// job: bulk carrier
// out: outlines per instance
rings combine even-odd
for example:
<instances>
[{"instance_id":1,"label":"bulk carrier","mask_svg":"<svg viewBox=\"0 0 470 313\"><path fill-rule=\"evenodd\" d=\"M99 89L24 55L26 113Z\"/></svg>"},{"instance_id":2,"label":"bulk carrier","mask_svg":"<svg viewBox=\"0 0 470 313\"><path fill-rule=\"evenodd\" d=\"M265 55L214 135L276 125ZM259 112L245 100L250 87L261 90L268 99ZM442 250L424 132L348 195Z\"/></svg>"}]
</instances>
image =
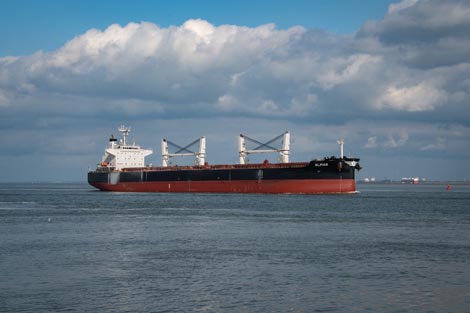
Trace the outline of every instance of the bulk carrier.
<instances>
[{"instance_id":1,"label":"bulk carrier","mask_svg":"<svg viewBox=\"0 0 470 313\"><path fill-rule=\"evenodd\" d=\"M341 148L340 157L327 157L306 162L289 162L290 146L290 135L288 131L265 144L240 134L238 138L238 144L239 164L219 165L210 165L205 161L206 155L206 141L204 136L184 147L179 146L165 139L161 141L162 155L162 166L145 165L145 157L153 154L152 150L142 148L138 145L128 143L127 138L131 128L122 126L118 129L123 137L118 141L112 134L101 162L96 169L88 172L88 183L101 191L132 192L169 192L208 193L255 193L278 194L311 194L334 193L356 193L355 171L360 169L359 158L343 157L343 140L337 141ZM262 163L252 164L247 163L247 155L254 153L267 153L275 152L280 154L279 163L271 163L266 160ZM178 166L170 164L170 158L177 156L196 156L195 166ZM257 148L250 150L246 149L245 140L249 140L258 144ZM276 148L270 145L274 140L282 138L282 148ZM180 148L175 153L169 154L168 144ZM190 151L189 147L199 141L199 148L197 152Z\"/></svg>"}]
</instances>

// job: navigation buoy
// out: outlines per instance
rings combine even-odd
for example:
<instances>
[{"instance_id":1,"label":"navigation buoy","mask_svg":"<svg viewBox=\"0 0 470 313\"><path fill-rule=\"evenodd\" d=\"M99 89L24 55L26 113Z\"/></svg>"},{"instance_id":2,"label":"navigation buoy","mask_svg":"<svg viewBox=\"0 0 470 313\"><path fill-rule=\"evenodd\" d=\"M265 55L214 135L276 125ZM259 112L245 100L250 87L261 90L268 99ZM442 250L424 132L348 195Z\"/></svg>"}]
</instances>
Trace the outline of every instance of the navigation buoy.
<instances>
[{"instance_id":1,"label":"navigation buoy","mask_svg":"<svg viewBox=\"0 0 470 313\"><path fill-rule=\"evenodd\" d=\"M449 190L447 191L451 190L451 186L449 184L446 186L446 190Z\"/></svg>"}]
</instances>

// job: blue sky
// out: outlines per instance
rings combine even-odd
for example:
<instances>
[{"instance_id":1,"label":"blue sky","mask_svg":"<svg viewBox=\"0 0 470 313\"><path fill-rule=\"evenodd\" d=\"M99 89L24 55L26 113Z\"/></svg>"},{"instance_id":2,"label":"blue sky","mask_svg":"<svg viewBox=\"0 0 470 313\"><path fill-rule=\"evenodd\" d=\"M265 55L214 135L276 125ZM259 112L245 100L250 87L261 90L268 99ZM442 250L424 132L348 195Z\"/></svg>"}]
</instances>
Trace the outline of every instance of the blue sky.
<instances>
[{"instance_id":1,"label":"blue sky","mask_svg":"<svg viewBox=\"0 0 470 313\"><path fill-rule=\"evenodd\" d=\"M417 176L435 180L469 180L470 173L470 2L465 0L341 1L125 1L5 1L0 1L0 174L0 181L86 181L86 171L99 163L109 135L122 123L132 127L131 137L144 147L154 149L154 154L146 162L160 164L160 141L163 137L184 145L203 135L207 138L207 160L211 163L237 163L236 139L239 132L265 142L288 129L292 132L291 161L301 161L338 154L337 139L344 138L346 155L360 157L363 168L358 179L367 177L399 179L403 177Z\"/></svg>"},{"instance_id":2,"label":"blue sky","mask_svg":"<svg viewBox=\"0 0 470 313\"><path fill-rule=\"evenodd\" d=\"M251 1L247 0L233 1L152 1L144 0L138 1L86 0L74 1L48 0L44 1L26 0L1 0L0 5L0 36L1 40L0 55L24 55L33 53L39 50L50 51L58 48L66 42L91 28L104 29L114 23L125 25L131 22L149 21L164 27L171 25L180 25L190 18L202 18L215 25L228 24L242 25L253 27L268 23L274 23L280 28L287 28L298 25L308 28L317 28L340 33L352 33L362 26L365 21L384 17L391 0L368 0L358 1L348 0L328 1L324 0L312 1L293 0L289 1Z\"/></svg>"}]
</instances>

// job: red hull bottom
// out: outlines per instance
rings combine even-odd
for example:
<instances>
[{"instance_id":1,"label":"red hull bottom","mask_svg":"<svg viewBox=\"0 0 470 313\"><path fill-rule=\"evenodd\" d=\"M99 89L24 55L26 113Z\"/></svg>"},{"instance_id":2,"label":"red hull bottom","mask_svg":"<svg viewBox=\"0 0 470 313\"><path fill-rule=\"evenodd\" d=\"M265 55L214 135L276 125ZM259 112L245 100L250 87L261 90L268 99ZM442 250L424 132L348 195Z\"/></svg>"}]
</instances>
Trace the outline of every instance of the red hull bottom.
<instances>
[{"instance_id":1,"label":"red hull bottom","mask_svg":"<svg viewBox=\"0 0 470 313\"><path fill-rule=\"evenodd\" d=\"M313 180L273 180L251 181L244 180L236 181L180 181L158 182L136 182L112 184L104 183L92 183L93 186L104 191L127 192L172 192L201 193L255 193L278 194L310 194L333 193L352 193L356 192L356 185L354 179L317 179Z\"/></svg>"}]
</instances>

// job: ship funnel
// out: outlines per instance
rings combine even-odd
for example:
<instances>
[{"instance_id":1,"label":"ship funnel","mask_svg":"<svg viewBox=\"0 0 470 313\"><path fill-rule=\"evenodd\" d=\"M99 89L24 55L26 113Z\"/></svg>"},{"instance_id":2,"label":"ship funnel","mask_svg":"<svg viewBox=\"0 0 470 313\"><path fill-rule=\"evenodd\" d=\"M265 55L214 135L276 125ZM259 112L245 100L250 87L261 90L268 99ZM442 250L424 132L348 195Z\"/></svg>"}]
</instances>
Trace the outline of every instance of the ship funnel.
<instances>
[{"instance_id":1,"label":"ship funnel","mask_svg":"<svg viewBox=\"0 0 470 313\"><path fill-rule=\"evenodd\" d=\"M117 140L112 133L109 140L109 148L113 149L114 148L115 148Z\"/></svg>"}]
</instances>

